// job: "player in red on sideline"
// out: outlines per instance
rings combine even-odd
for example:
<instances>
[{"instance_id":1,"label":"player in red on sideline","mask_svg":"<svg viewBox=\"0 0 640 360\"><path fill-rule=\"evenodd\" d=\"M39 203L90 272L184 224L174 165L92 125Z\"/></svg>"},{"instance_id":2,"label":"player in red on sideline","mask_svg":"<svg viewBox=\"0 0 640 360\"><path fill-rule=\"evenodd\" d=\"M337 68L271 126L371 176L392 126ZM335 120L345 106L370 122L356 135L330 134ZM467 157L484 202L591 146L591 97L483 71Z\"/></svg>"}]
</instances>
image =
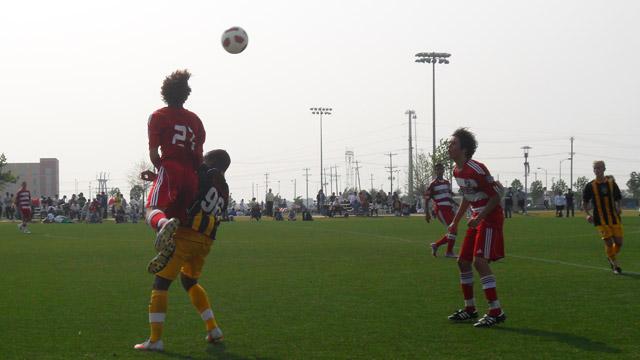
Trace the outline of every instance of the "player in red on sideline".
<instances>
[{"instance_id":1,"label":"player in red on sideline","mask_svg":"<svg viewBox=\"0 0 640 360\"><path fill-rule=\"evenodd\" d=\"M451 184L448 180L444 179L444 167L440 162L434 166L436 177L430 184L426 190L424 195L425 201L425 220L430 223L431 215L429 211L429 201L433 200L434 213L440 222L447 227L452 223L455 215L453 207L458 205L453 198ZM457 258L453 251L456 238L456 233L447 232L441 239L434 243L430 244L433 256L437 257L437 249L442 245L447 244L447 248L446 257Z\"/></svg>"},{"instance_id":2,"label":"player in red on sideline","mask_svg":"<svg viewBox=\"0 0 640 360\"><path fill-rule=\"evenodd\" d=\"M31 195L29 190L27 190L27 182L22 182L20 190L16 194L15 198L15 202L16 208L20 209L22 221L18 228L22 232L27 234L31 233L27 226L32 217L31 204Z\"/></svg>"},{"instance_id":3,"label":"player in red on sideline","mask_svg":"<svg viewBox=\"0 0 640 360\"><path fill-rule=\"evenodd\" d=\"M203 161L203 146L206 136L202 122L196 114L187 110L182 106L192 91L187 82L191 75L187 70L178 70L165 78L161 90L162 97L167 106L153 112L149 118L148 123L149 157L152 163L158 171L147 200L146 207L146 221L157 233L155 244L156 250L160 252L176 244L172 242L172 238L181 222L186 224L187 216L187 210L193 201L198 189L197 169ZM146 172L147 176L151 176L152 172ZM148 179L143 172L143 179ZM158 151L159 147L162 155Z\"/></svg>"},{"instance_id":4,"label":"player in red on sideline","mask_svg":"<svg viewBox=\"0 0 640 360\"><path fill-rule=\"evenodd\" d=\"M449 229L449 233L456 233L457 225L470 206L472 213L458 259L458 264L460 272L460 281L464 299L465 308L456 311L447 318L453 321L465 321L478 317L473 294L473 276L472 263L480 276L483 290L489 305L489 312L475 323L473 327L491 327L506 320L506 316L502 309L497 296L496 281L489 264L504 257L503 234L503 211L499 204L503 190L502 186L493 179L485 165L472 159L477 147L477 142L473 133L465 128L459 128L452 135L448 150L450 158L455 162L454 176L463 196L462 202Z\"/></svg>"}]
</instances>

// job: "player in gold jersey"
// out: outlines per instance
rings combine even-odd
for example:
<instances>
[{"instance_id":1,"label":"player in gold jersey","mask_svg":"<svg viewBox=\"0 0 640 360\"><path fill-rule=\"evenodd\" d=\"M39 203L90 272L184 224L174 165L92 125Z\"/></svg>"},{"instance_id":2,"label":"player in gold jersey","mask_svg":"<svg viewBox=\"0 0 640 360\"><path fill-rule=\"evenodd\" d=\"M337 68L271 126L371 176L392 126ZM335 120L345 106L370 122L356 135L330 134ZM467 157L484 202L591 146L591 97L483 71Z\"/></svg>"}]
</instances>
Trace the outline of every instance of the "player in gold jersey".
<instances>
[{"instance_id":1,"label":"player in gold jersey","mask_svg":"<svg viewBox=\"0 0 640 360\"><path fill-rule=\"evenodd\" d=\"M227 152L223 150L214 150L207 153L204 158L204 163L198 170L199 185L196 200L188 211L188 222L179 227L174 235L175 247L167 249L159 254L150 262L148 270L155 275L149 308L150 337L144 342L133 346L138 350L163 351L164 347L161 339L164 321L166 316L168 299L167 294L172 281L179 276L183 286L204 322L207 330L206 341L212 343L218 342L223 339L223 335L215 319L206 291L198 282L207 255L214 240L221 216L227 207L229 196L229 189L225 179L224 174L230 163L230 158Z\"/></svg>"},{"instance_id":2,"label":"player in gold jersey","mask_svg":"<svg viewBox=\"0 0 640 360\"><path fill-rule=\"evenodd\" d=\"M615 256L619 253L623 243L623 230L621 218L621 192L615 181L612 177L603 175L606 169L604 161L594 161L593 166L593 170L596 178L587 184L583 191L583 206L584 210L587 214L587 221L594 224L598 230L605 245L605 249L610 266L615 274L621 274L622 271Z\"/></svg>"}]
</instances>

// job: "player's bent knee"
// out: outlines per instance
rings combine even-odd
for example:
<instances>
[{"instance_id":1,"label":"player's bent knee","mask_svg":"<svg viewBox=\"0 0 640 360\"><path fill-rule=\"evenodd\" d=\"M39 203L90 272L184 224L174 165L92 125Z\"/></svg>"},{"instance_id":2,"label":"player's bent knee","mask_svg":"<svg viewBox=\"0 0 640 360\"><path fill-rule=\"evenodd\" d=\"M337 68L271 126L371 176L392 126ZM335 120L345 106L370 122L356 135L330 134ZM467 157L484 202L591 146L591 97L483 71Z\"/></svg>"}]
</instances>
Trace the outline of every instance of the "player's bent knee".
<instances>
[{"instance_id":1,"label":"player's bent knee","mask_svg":"<svg viewBox=\"0 0 640 360\"><path fill-rule=\"evenodd\" d=\"M156 275L154 280L153 287L154 290L168 290L170 286L172 281Z\"/></svg>"},{"instance_id":2,"label":"player's bent knee","mask_svg":"<svg viewBox=\"0 0 640 360\"><path fill-rule=\"evenodd\" d=\"M191 287L195 286L198 282L198 280L196 279L191 278L187 276L183 273L181 273L181 282L184 289L188 292Z\"/></svg>"}]
</instances>

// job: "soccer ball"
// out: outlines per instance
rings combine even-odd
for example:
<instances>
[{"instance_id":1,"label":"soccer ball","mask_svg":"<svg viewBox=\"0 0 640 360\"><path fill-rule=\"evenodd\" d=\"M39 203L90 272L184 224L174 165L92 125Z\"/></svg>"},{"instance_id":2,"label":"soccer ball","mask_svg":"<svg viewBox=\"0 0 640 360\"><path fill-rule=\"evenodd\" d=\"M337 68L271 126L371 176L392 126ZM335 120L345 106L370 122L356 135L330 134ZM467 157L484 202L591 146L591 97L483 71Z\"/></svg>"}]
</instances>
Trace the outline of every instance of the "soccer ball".
<instances>
[{"instance_id":1,"label":"soccer ball","mask_svg":"<svg viewBox=\"0 0 640 360\"><path fill-rule=\"evenodd\" d=\"M248 43L248 35L242 28L238 27L232 27L225 31L222 35L221 41L222 45L226 51L232 54L237 54L242 52L247 47Z\"/></svg>"}]
</instances>

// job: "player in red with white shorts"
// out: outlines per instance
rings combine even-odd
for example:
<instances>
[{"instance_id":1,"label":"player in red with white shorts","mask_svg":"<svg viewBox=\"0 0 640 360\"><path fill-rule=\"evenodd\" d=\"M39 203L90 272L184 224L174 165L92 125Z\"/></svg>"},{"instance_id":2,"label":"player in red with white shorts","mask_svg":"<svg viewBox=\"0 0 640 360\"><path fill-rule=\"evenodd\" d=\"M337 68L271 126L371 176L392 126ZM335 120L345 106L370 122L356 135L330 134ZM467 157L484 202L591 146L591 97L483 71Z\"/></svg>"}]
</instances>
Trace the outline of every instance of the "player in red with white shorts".
<instances>
[{"instance_id":1,"label":"player in red with white shorts","mask_svg":"<svg viewBox=\"0 0 640 360\"><path fill-rule=\"evenodd\" d=\"M502 186L492 178L485 165L472 159L477 147L477 142L473 133L464 128L459 128L452 135L448 150L450 158L455 162L454 176L463 194L463 200L449 228L450 233L456 233L457 225L470 206L472 213L458 259L461 286L464 297L465 308L458 310L447 318L454 321L463 321L473 319L478 316L473 295L473 278L472 263L480 276L485 296L489 304L489 312L474 324L474 327L491 327L506 320L506 316L502 309L497 297L496 286L496 280L489 265L491 261L496 261L504 257L503 236L503 212L499 204L501 198Z\"/></svg>"},{"instance_id":2,"label":"player in red with white shorts","mask_svg":"<svg viewBox=\"0 0 640 360\"><path fill-rule=\"evenodd\" d=\"M158 174L154 181L146 203L147 214L146 218L147 222L157 233L155 244L156 250L161 252L171 246L175 247L172 238L181 222L186 224L187 214L187 209L191 206L198 189L197 169L203 161L203 145L206 135L202 122L197 115L183 108L184 104L191 92L188 82L191 75L187 70L180 70L174 72L164 80L161 90L162 97L167 106L157 110L149 117L148 126L149 153L151 162L158 170ZM158 151L160 147L162 156Z\"/></svg>"},{"instance_id":3,"label":"player in red with white shorts","mask_svg":"<svg viewBox=\"0 0 640 360\"><path fill-rule=\"evenodd\" d=\"M28 222L31 221L32 216L31 205L31 197L30 192L27 188L27 182L22 182L20 190L16 194L15 198L15 202L16 208L20 210L21 214L22 222L19 226L19 230L25 233L29 234L30 232L27 227Z\"/></svg>"},{"instance_id":4,"label":"player in red with white shorts","mask_svg":"<svg viewBox=\"0 0 640 360\"><path fill-rule=\"evenodd\" d=\"M444 172L444 166L439 163L434 166L436 177L430 184L426 190L424 195L425 201L425 220L430 223L431 215L429 211L429 201L433 200L434 212L438 220L447 227L451 224L455 215L453 206L458 204L454 201L450 182L443 178ZM437 249L442 245L447 244L447 248L446 257L456 258L453 249L456 237L455 233L447 232L441 239L434 243L430 244L433 256L437 257Z\"/></svg>"}]
</instances>

